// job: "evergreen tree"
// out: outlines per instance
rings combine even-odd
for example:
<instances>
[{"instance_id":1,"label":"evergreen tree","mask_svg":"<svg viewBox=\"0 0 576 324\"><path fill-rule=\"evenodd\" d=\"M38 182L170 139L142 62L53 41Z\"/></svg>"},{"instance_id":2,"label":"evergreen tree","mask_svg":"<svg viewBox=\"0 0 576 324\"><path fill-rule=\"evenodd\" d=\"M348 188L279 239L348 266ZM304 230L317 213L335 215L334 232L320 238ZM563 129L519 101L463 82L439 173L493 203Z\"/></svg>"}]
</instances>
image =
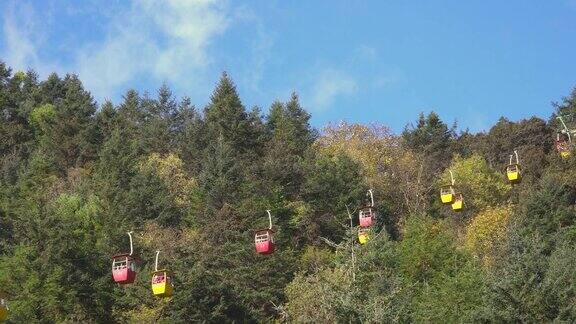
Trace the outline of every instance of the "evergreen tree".
<instances>
[{"instance_id":1,"label":"evergreen tree","mask_svg":"<svg viewBox=\"0 0 576 324\"><path fill-rule=\"evenodd\" d=\"M452 158L452 151L455 135L455 126L449 128L440 118L435 112L431 112L426 116L421 112L416 126L405 127L402 136L408 148L419 154L422 154L426 159L425 163L426 173L431 176L446 168Z\"/></svg>"},{"instance_id":2,"label":"evergreen tree","mask_svg":"<svg viewBox=\"0 0 576 324\"><path fill-rule=\"evenodd\" d=\"M282 191L289 197L295 197L302 184L303 174L303 162L304 154L315 138L315 132L309 124L309 114L304 111L300 106L297 95L293 93L290 101L285 105L279 102L273 103L270 109L269 115L266 127L271 135L265 147L264 168L264 175L275 185L279 185Z\"/></svg>"},{"instance_id":3,"label":"evergreen tree","mask_svg":"<svg viewBox=\"0 0 576 324\"><path fill-rule=\"evenodd\" d=\"M53 160L56 166L61 172L65 172L69 167L78 166L87 161L95 158L96 146L97 145L94 130L91 126L94 121L94 114L96 111L96 106L89 92L85 90L77 76L73 75L67 75L63 80L59 80L57 76L51 76L42 87L50 95L57 95L60 97L51 97L51 102L54 106L55 115L53 124L47 132L43 150L53 156Z\"/></svg>"},{"instance_id":4,"label":"evergreen tree","mask_svg":"<svg viewBox=\"0 0 576 324\"><path fill-rule=\"evenodd\" d=\"M203 133L203 122L200 116L191 102L189 98L184 98L180 103L177 111L172 121L173 141L179 155L186 164L189 171L196 175L200 173L201 169L201 165L203 160L202 153L206 144L206 139Z\"/></svg>"},{"instance_id":5,"label":"evergreen tree","mask_svg":"<svg viewBox=\"0 0 576 324\"><path fill-rule=\"evenodd\" d=\"M204 111L206 134L209 141L219 141L220 136L224 142L229 144L232 149L239 154L246 155L257 146L257 137L251 124L245 109L240 100L235 86L229 76L224 72L215 90L213 91L210 102Z\"/></svg>"},{"instance_id":6,"label":"evergreen tree","mask_svg":"<svg viewBox=\"0 0 576 324\"><path fill-rule=\"evenodd\" d=\"M105 101L99 109L76 75L51 75L41 82L34 71L14 73L0 61L0 295L7 294L10 307L9 322L157 323L218 322L573 322L576 318L576 209L576 159L556 156L552 142L557 120L544 121L534 117L516 122L502 118L487 133L473 134L467 131L458 135L435 114L421 115L415 127L407 127L400 137L383 125L342 124L325 128L321 136L310 126L310 117L294 93L287 102L274 102L265 118L257 106L247 112L231 79L224 73L201 115L186 97L178 102L165 84L154 98L129 89L117 106ZM127 231L134 231L135 253L141 257L137 279L132 285L116 285L110 277L110 256L128 249ZM365 202L367 189L373 187L379 216L364 245L358 245L357 208ZM455 172L457 186L465 195L465 212L454 214L449 206L440 206L437 187L448 179L448 167ZM173 271L174 297L159 299L150 292L155 251L161 249L160 266ZM254 252L254 230L268 227L266 210L271 210L276 250L271 256ZM502 171L515 148L519 153L526 181L510 187ZM556 114L573 112L575 92L556 105Z\"/></svg>"},{"instance_id":7,"label":"evergreen tree","mask_svg":"<svg viewBox=\"0 0 576 324\"><path fill-rule=\"evenodd\" d=\"M143 138L145 151L150 153L155 152L165 154L169 152L170 145L172 142L173 132L171 128L172 119L176 115L177 105L170 89L164 84L158 91L158 97L154 100L146 98L142 102L146 119L146 121L143 126Z\"/></svg>"}]
</instances>

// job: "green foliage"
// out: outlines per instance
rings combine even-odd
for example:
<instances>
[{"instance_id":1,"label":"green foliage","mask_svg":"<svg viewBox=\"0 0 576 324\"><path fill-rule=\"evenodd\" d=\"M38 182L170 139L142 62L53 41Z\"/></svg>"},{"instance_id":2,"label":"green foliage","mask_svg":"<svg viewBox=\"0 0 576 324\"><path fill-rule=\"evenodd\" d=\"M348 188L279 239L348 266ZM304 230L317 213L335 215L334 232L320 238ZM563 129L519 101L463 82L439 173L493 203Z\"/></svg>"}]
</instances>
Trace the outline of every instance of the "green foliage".
<instances>
[{"instance_id":1,"label":"green foliage","mask_svg":"<svg viewBox=\"0 0 576 324\"><path fill-rule=\"evenodd\" d=\"M291 197L295 197L300 190L303 183L304 175L302 171L304 164L304 155L313 142L316 135L309 124L310 115L305 111L301 107L297 96L294 92L289 102L285 104L278 102L272 104L266 126L270 138L265 147L265 155L263 163L263 173L271 182L280 186L279 188Z\"/></svg>"},{"instance_id":2,"label":"green foliage","mask_svg":"<svg viewBox=\"0 0 576 324\"><path fill-rule=\"evenodd\" d=\"M502 321L545 322L575 319L573 304L567 300L574 300L575 272L573 264L576 253L573 246L572 234L576 217L573 206L574 196L574 189L554 182L549 178L543 178L539 187L527 195L524 204L512 218L507 241L496 264L489 281L492 291L490 312L487 317L491 320Z\"/></svg>"},{"instance_id":3,"label":"green foliage","mask_svg":"<svg viewBox=\"0 0 576 324\"><path fill-rule=\"evenodd\" d=\"M14 252L3 256L0 269L0 279L3 288L9 296L25 296L29 298L18 298L13 301L13 320L28 322L38 320L53 322L70 321L83 321L94 319L104 321L111 320L106 311L110 306L109 289L111 285L107 279L108 265L106 258L101 221L99 217L100 205L98 198L90 197L86 200L77 195L62 194L42 210L37 218L29 219L28 227L24 230L29 231L27 242L15 246Z\"/></svg>"},{"instance_id":4,"label":"green foliage","mask_svg":"<svg viewBox=\"0 0 576 324\"><path fill-rule=\"evenodd\" d=\"M289 320L295 322L302 322L327 323L351 321L354 317L351 313L355 307L355 300L351 292L353 285L349 275L342 269L338 268L336 269L324 269L319 274L312 276L305 276L297 275L293 281L286 288L289 301L286 308Z\"/></svg>"},{"instance_id":5,"label":"green foliage","mask_svg":"<svg viewBox=\"0 0 576 324\"><path fill-rule=\"evenodd\" d=\"M468 158L463 158L456 156L449 168L442 174L442 178L439 184L450 184L450 178L449 169L453 172L455 183L455 187L463 194L467 208L478 210L484 209L490 206L494 206L503 201L506 197L506 193L510 190L510 186L504 181L504 175L490 168L482 157L478 154L474 154Z\"/></svg>"},{"instance_id":6,"label":"green foliage","mask_svg":"<svg viewBox=\"0 0 576 324\"><path fill-rule=\"evenodd\" d=\"M426 161L426 171L431 175L435 174L445 168L452 158L452 148L454 144L455 134L455 126L449 128L440 118L435 112L431 112L426 116L421 112L416 126L406 127L402 135L405 143L408 148L424 156Z\"/></svg>"},{"instance_id":7,"label":"green foliage","mask_svg":"<svg viewBox=\"0 0 576 324\"><path fill-rule=\"evenodd\" d=\"M45 104L34 109L31 113L29 118L31 126L41 134L44 134L48 132L52 123L53 123L56 116L54 106L50 104Z\"/></svg>"},{"instance_id":8,"label":"green foliage","mask_svg":"<svg viewBox=\"0 0 576 324\"><path fill-rule=\"evenodd\" d=\"M307 275L300 273L287 287L288 303L286 309L288 319L297 322L326 322L444 322L473 321L478 319L484 307L487 290L484 280L484 273L471 257L457 248L455 240L446 223L425 218L411 218L406 225L404 239L400 242L392 242L384 235L376 235L361 251L357 251L356 266L352 269L350 256L344 258L333 268L327 268ZM351 253L348 249L342 248L338 253ZM356 271L355 278L350 272Z\"/></svg>"},{"instance_id":9,"label":"green foliage","mask_svg":"<svg viewBox=\"0 0 576 324\"><path fill-rule=\"evenodd\" d=\"M484 156L491 167L497 170L503 170L509 163L509 156L513 154L515 149L519 155L520 163L525 181L531 181L541 176L545 166L548 164L547 158L547 154L553 150L553 138L551 127L544 121L535 117L528 119L524 119L518 122L512 122L502 117L490 130L487 134L478 140L476 145L477 149ZM515 157L513 160L515 164Z\"/></svg>"},{"instance_id":10,"label":"green foliage","mask_svg":"<svg viewBox=\"0 0 576 324\"><path fill-rule=\"evenodd\" d=\"M365 192L361 179L359 166L350 158L343 154L320 154L314 156L306 172L306 181L303 186L302 192L304 199L310 203L313 212L306 216L304 220L299 224L305 232L308 240L312 241L320 236L334 240L339 239L343 235L344 229L341 225L347 223L346 205L358 202Z\"/></svg>"},{"instance_id":11,"label":"green foliage","mask_svg":"<svg viewBox=\"0 0 576 324\"><path fill-rule=\"evenodd\" d=\"M340 322L358 323L423 322L573 322L576 318L576 209L576 160L556 158L552 145L555 122L533 118L517 122L501 119L488 133L458 135L434 113L420 115L415 126L406 128L400 137L383 125L342 124L325 128L320 136L294 92L287 102L274 102L265 116L257 106L247 112L231 78L224 72L202 114L187 97L179 101L165 84L153 98L129 89L117 105L107 101L98 107L77 76L53 74L41 82L33 71L14 73L0 61L0 293L8 295L11 322L41 323ZM141 258L135 283L123 287L111 282L110 256L128 250L127 231L133 231L135 252ZM379 216L366 245L357 244L357 214L368 188L373 189ZM448 168L454 172L457 186L465 195L464 213L439 213L438 186L448 180ZM160 265L174 272L175 296L159 300L149 291L156 250L161 250ZM277 252L267 256L254 253L254 230L268 226L266 210L271 210ZM514 149L518 150L525 177L523 183L510 187L502 171ZM562 114L574 111L574 92L555 107Z\"/></svg>"},{"instance_id":12,"label":"green foliage","mask_svg":"<svg viewBox=\"0 0 576 324\"><path fill-rule=\"evenodd\" d=\"M411 281L426 283L437 276L441 272L447 272L450 274L458 270L458 266L462 260L459 257L458 253L454 253L455 245L452 237L450 236L444 223L427 219L410 218L406 226L406 232L403 239L400 243L398 249L400 256L400 261L398 266L404 277Z\"/></svg>"}]
</instances>

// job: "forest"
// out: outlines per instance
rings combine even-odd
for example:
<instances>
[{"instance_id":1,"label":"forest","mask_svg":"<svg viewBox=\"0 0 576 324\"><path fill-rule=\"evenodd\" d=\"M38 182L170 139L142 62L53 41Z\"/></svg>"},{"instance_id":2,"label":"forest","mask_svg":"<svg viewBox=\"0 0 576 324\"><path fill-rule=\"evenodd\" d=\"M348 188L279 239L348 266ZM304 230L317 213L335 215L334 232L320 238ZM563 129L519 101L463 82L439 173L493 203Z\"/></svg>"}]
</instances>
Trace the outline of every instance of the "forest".
<instances>
[{"instance_id":1,"label":"forest","mask_svg":"<svg viewBox=\"0 0 576 324\"><path fill-rule=\"evenodd\" d=\"M8 305L8 323L273 323L388 323L576 322L576 161L558 116L564 116L568 131L576 127L576 89L541 110L548 120L529 116L516 122L503 117L486 132L472 133L442 120L436 112L423 112L398 135L378 120L366 125L340 122L315 130L296 93L263 109L245 107L230 75L223 73L205 107L196 107L188 97L177 98L165 84L154 95L129 89L118 103L97 103L75 74L52 74L42 81L34 71L14 71L0 61L0 289ZM133 239L137 275L133 284L115 284L112 274L112 256L130 251L129 231ZM159 267L172 271L173 297L156 297L150 288L157 250ZM255 251L255 230L269 228L268 209L270 213L276 250L266 255ZM371 204L370 189L377 214L362 245L358 237L360 208ZM441 202L440 188L452 181L465 201L460 212ZM516 150L521 168L521 181L509 182L506 171ZM557 151L557 138L564 141L566 150Z\"/></svg>"}]
</instances>

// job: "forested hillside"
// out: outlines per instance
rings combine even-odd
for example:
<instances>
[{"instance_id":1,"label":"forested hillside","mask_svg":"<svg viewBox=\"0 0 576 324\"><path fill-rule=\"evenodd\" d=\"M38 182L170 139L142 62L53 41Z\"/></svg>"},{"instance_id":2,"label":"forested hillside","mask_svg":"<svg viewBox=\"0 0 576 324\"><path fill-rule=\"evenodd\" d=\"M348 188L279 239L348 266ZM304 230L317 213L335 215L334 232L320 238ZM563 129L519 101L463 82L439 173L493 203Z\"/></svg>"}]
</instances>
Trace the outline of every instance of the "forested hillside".
<instances>
[{"instance_id":1,"label":"forested hillside","mask_svg":"<svg viewBox=\"0 0 576 324\"><path fill-rule=\"evenodd\" d=\"M9 323L95 322L100 323L271 322L360 323L417 322L543 322L576 320L576 156L561 156L555 147L560 113L571 128L570 112L576 115L576 90L550 107L542 107L542 114L552 116L547 120L529 116L517 122L501 118L489 131L477 134L455 129L433 112L420 115L400 134L394 134L381 120L367 125L340 123L316 131L310 124L310 116L294 93L287 102L273 102L265 114L258 108L246 109L230 76L223 74L205 107L195 107L189 98L176 98L165 85L153 95L127 91L120 102L97 103L75 75L51 75L43 81L33 72L14 72L0 61L0 286L10 306ZM133 231L135 253L141 260L135 283L121 286L112 279L112 256L129 250L128 231ZM174 272L174 297L155 297L150 288L156 250L161 250L159 265ZM358 244L358 210L368 202L371 188L378 213L366 244ZM276 252L264 256L255 252L254 231L269 226L266 210L271 210ZM450 182L450 171L465 203L460 213L440 201L440 187ZM515 150L519 153L522 181L511 185L504 172Z\"/></svg>"}]
</instances>

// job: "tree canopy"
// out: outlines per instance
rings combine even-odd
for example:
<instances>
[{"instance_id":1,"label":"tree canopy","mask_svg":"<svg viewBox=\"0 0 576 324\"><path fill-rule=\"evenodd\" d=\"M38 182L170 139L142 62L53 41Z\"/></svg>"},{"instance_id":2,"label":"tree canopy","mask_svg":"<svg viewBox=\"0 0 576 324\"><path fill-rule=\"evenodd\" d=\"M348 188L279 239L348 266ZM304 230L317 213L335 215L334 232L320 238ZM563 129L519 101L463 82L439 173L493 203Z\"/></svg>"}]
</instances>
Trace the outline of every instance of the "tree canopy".
<instances>
[{"instance_id":1,"label":"tree canopy","mask_svg":"<svg viewBox=\"0 0 576 324\"><path fill-rule=\"evenodd\" d=\"M317 131L296 92L286 102L274 101L264 113L257 107L248 111L230 75L223 73L206 106L197 108L188 97L179 98L164 84L153 96L128 89L118 104L108 101L98 104L76 75L51 75L41 81L34 71L15 73L0 61L0 293L6 296L10 309L9 322L187 323L192 322L369 322L572 322L576 320L576 159L562 159L554 149L556 115L575 112L576 90L550 108L551 120L530 117L514 122L503 117L487 131L474 134L447 125L436 112L423 113L399 135L377 122L366 125L341 122ZM129 250L127 232L132 230L136 254L141 258L135 283L128 285L114 284L111 273L111 256ZM160 264L174 273L174 297L157 299L150 290L156 249L161 251ZM367 189L373 189L377 217L366 244L358 243L359 209L370 202ZM268 256L255 253L254 231L268 227L267 209L271 213L276 251ZM456 188L465 198L462 213L440 203L439 187L449 181L452 170ZM507 182L504 171L514 150L519 153L523 179L515 185Z\"/></svg>"}]
</instances>

